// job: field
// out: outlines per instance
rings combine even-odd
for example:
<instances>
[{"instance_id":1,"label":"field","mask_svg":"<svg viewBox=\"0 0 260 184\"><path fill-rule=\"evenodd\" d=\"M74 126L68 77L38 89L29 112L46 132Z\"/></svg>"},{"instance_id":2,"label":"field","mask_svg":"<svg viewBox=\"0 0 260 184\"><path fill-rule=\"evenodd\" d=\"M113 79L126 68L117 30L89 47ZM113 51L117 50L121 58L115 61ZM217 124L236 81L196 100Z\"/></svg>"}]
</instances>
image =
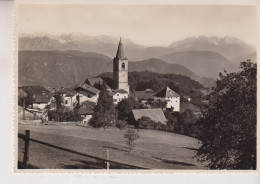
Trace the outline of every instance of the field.
<instances>
[{"instance_id":1,"label":"field","mask_svg":"<svg viewBox=\"0 0 260 184\"><path fill-rule=\"evenodd\" d=\"M31 131L31 138L73 150L90 155L106 159L106 151L109 150L110 154L110 159L114 161L140 167L152 169L207 169L193 158L195 151L199 146L199 141L193 138L181 135L159 131L149 130L139 130L139 139L135 141L136 147L130 153L123 137L125 130L120 131L118 128L111 128L107 130L89 128L67 123L52 123L48 125L41 125L37 124L25 125L19 124L18 132L24 134L25 130L27 129ZM95 159L81 156L75 154L38 144L39 143L30 142L29 153L29 164L34 167L44 169L48 168L53 169L104 169L106 164ZM23 157L24 140L18 139L18 159L21 163ZM111 169L131 169L127 167L112 164Z\"/></svg>"}]
</instances>

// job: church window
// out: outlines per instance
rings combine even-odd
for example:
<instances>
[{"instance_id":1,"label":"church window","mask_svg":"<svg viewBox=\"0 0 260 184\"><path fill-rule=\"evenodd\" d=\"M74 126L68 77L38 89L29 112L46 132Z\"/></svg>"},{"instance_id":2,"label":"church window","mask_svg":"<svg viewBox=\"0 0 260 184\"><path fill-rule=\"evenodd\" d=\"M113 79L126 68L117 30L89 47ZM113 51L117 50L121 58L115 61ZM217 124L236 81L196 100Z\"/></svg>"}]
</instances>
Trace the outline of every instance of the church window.
<instances>
[{"instance_id":1,"label":"church window","mask_svg":"<svg viewBox=\"0 0 260 184\"><path fill-rule=\"evenodd\" d=\"M125 63L122 63L122 68L125 69Z\"/></svg>"}]
</instances>

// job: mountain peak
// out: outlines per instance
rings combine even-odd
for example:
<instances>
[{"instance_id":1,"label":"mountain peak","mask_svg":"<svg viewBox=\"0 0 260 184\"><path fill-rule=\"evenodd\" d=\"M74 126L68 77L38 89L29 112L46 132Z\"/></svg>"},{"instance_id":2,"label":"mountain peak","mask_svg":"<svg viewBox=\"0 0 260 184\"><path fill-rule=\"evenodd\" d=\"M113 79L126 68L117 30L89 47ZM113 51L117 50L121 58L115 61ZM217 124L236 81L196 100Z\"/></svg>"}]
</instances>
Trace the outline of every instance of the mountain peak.
<instances>
[{"instance_id":1,"label":"mountain peak","mask_svg":"<svg viewBox=\"0 0 260 184\"><path fill-rule=\"evenodd\" d=\"M218 52L225 56L226 58L230 59L234 58L237 54L241 54L252 53L255 49L254 47L235 37L231 36L220 37L214 36L209 36L201 35L199 36L189 37L185 39L175 42L169 45L168 48L173 48L177 50L200 50Z\"/></svg>"}]
</instances>

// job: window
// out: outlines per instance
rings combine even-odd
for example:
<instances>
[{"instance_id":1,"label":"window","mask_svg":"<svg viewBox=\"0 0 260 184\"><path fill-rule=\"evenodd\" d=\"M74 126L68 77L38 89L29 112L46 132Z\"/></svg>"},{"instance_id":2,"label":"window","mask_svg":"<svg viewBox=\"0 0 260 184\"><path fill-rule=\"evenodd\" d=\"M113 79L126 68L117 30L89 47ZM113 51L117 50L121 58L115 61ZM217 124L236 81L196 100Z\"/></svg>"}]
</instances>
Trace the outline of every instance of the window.
<instances>
[{"instance_id":1,"label":"window","mask_svg":"<svg viewBox=\"0 0 260 184\"><path fill-rule=\"evenodd\" d=\"M88 95L86 96L89 98L92 96Z\"/></svg>"},{"instance_id":2,"label":"window","mask_svg":"<svg viewBox=\"0 0 260 184\"><path fill-rule=\"evenodd\" d=\"M119 94L116 95L119 96Z\"/></svg>"},{"instance_id":3,"label":"window","mask_svg":"<svg viewBox=\"0 0 260 184\"><path fill-rule=\"evenodd\" d=\"M122 68L125 69L125 63L122 63Z\"/></svg>"},{"instance_id":4,"label":"window","mask_svg":"<svg viewBox=\"0 0 260 184\"><path fill-rule=\"evenodd\" d=\"M65 100L65 104L68 104L68 100Z\"/></svg>"}]
</instances>

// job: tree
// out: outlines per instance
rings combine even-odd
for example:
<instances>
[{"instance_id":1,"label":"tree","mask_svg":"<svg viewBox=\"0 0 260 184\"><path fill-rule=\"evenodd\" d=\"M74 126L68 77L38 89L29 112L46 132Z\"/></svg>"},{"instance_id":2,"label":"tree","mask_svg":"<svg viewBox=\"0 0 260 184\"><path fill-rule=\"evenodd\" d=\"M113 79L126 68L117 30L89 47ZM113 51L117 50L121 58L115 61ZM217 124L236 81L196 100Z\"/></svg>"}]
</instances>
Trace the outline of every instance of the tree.
<instances>
[{"instance_id":1,"label":"tree","mask_svg":"<svg viewBox=\"0 0 260 184\"><path fill-rule=\"evenodd\" d=\"M116 124L116 127L120 129L120 131L126 128L127 122L123 120L118 120Z\"/></svg>"},{"instance_id":2,"label":"tree","mask_svg":"<svg viewBox=\"0 0 260 184\"><path fill-rule=\"evenodd\" d=\"M56 110L59 110L63 108L63 97L61 93L59 92L55 92L53 96L55 105L56 106Z\"/></svg>"},{"instance_id":3,"label":"tree","mask_svg":"<svg viewBox=\"0 0 260 184\"><path fill-rule=\"evenodd\" d=\"M128 120L128 118L130 114L133 109L133 101L132 103L131 99L123 99L123 100L119 102L117 107L118 113L118 117L122 120Z\"/></svg>"},{"instance_id":4,"label":"tree","mask_svg":"<svg viewBox=\"0 0 260 184\"><path fill-rule=\"evenodd\" d=\"M135 127L137 128L144 129L154 129L154 127L159 123L154 121L149 117L144 116L142 117L136 121Z\"/></svg>"},{"instance_id":5,"label":"tree","mask_svg":"<svg viewBox=\"0 0 260 184\"><path fill-rule=\"evenodd\" d=\"M160 108L164 109L166 106L167 102L165 101L150 101L152 102L148 102L148 105L152 106L150 107L153 108Z\"/></svg>"},{"instance_id":6,"label":"tree","mask_svg":"<svg viewBox=\"0 0 260 184\"><path fill-rule=\"evenodd\" d=\"M225 70L224 74L220 73L220 79L217 81L217 85L209 95L209 102L203 112L203 117L197 122L200 126L200 138L202 141L202 145L199 149L196 155L200 161L206 161L211 169L256 169L256 73L257 69L255 63L251 63L250 61L240 63L242 70L236 73L227 73Z\"/></svg>"},{"instance_id":7,"label":"tree","mask_svg":"<svg viewBox=\"0 0 260 184\"><path fill-rule=\"evenodd\" d=\"M131 151L134 147L135 146L134 141L138 139L139 137L138 133L137 133L132 129L128 129L124 135L125 140L126 138L126 143L129 148L129 151Z\"/></svg>"},{"instance_id":8,"label":"tree","mask_svg":"<svg viewBox=\"0 0 260 184\"><path fill-rule=\"evenodd\" d=\"M89 123L89 125L95 128L103 127L105 131L109 126L111 126L115 125L117 118L117 112L115 108L115 106L112 99L107 92L105 84L103 84L102 87L102 89L99 96L98 102L94 109L94 113L92 118Z\"/></svg>"}]
</instances>

